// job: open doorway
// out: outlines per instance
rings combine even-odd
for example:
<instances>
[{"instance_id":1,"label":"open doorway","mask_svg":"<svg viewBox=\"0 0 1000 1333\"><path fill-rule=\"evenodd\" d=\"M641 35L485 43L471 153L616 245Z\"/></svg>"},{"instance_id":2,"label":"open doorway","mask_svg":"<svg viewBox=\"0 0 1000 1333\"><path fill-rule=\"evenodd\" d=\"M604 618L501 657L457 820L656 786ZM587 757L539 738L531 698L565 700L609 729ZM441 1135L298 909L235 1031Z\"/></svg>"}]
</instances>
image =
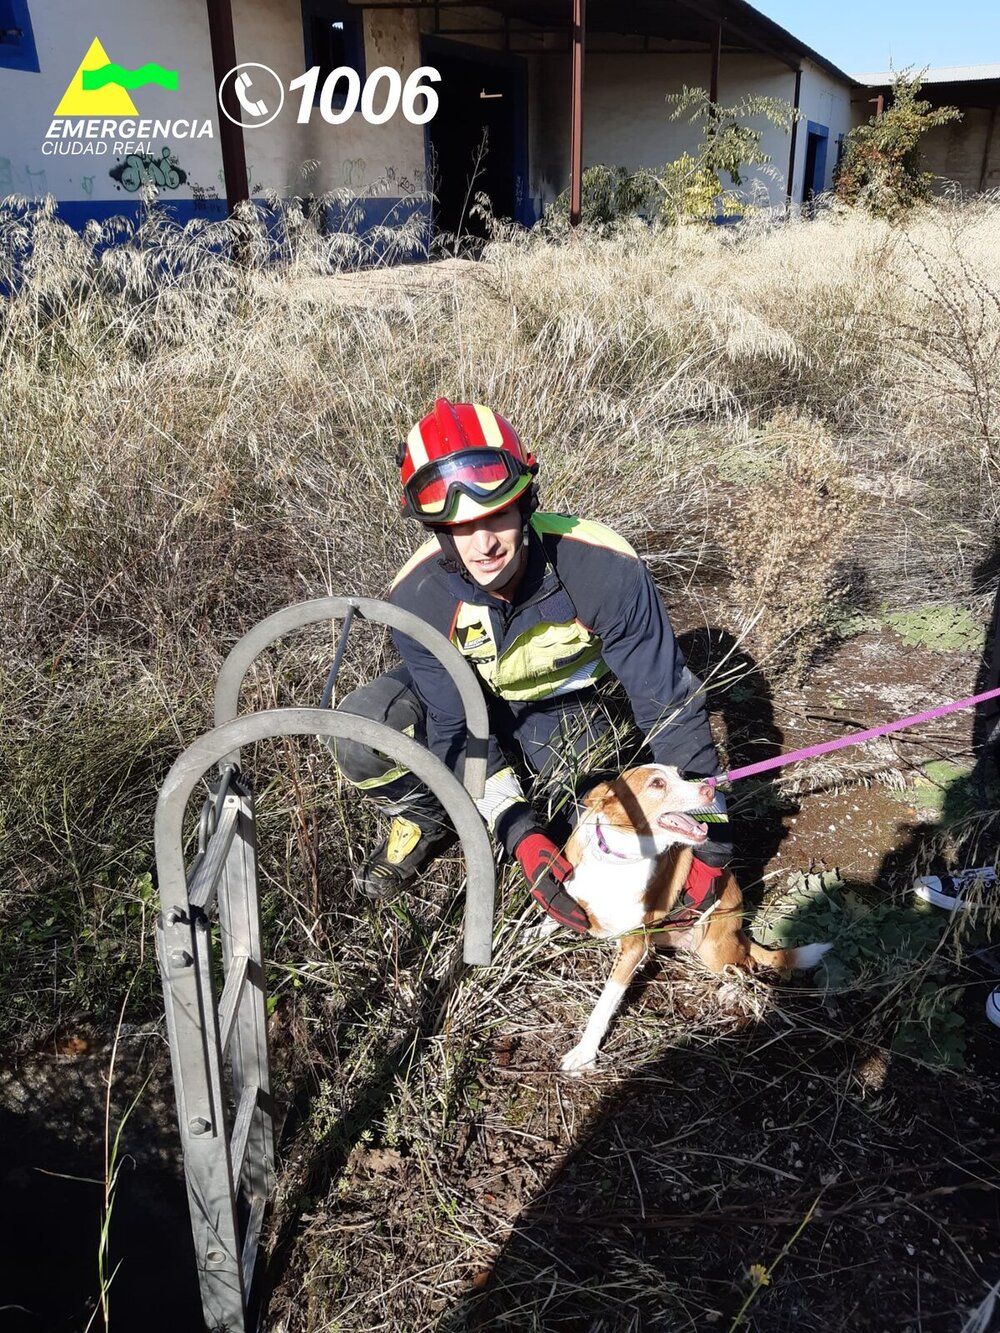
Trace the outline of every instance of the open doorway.
<instances>
[{"instance_id":1,"label":"open doorway","mask_svg":"<svg viewBox=\"0 0 1000 1333\"><path fill-rule=\"evenodd\" d=\"M803 193L803 201L808 202L823 191L825 184L829 131L827 127L810 121L807 124L807 141Z\"/></svg>"},{"instance_id":2,"label":"open doorway","mask_svg":"<svg viewBox=\"0 0 1000 1333\"><path fill-rule=\"evenodd\" d=\"M520 58L426 38L424 58L440 72L439 110L428 126L428 156L432 188L435 194L434 219L437 231L481 237L486 236L482 220L470 214L477 192L488 195L495 216L529 223L526 213L526 85L524 63Z\"/></svg>"}]
</instances>

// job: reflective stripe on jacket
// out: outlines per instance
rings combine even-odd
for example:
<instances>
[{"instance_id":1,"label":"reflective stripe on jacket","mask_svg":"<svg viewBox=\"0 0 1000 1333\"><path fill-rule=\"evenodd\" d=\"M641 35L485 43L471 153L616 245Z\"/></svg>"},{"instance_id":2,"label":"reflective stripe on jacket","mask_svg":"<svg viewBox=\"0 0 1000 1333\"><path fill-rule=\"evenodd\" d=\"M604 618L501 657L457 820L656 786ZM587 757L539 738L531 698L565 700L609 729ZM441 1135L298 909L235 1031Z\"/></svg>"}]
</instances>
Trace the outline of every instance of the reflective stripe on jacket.
<instances>
[{"instance_id":1,"label":"reflective stripe on jacket","mask_svg":"<svg viewBox=\"0 0 1000 1333\"><path fill-rule=\"evenodd\" d=\"M564 694L590 687L610 670L627 692L637 726L648 737L655 759L706 777L718 771L701 684L688 672L661 601L646 567L626 540L602 524L565 515L537 513L532 516L527 566L512 604L490 595L463 572L446 571L436 537L425 543L395 577L389 600L415 613L446 635L477 671L489 699L502 700L515 716ZM407 637L393 635L428 717L428 744L452 769L459 764L464 742L464 714L456 688L436 658ZM491 743L489 773L497 772L505 763L495 743Z\"/></svg>"}]
</instances>

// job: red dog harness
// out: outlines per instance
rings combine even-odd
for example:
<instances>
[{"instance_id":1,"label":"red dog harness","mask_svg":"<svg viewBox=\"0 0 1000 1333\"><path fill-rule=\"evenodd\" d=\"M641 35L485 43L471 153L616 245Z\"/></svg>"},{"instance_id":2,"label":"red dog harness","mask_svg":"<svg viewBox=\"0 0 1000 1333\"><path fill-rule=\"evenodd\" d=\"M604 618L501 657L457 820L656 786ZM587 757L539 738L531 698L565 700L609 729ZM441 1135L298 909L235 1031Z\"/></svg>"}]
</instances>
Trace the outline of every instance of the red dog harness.
<instances>
[{"instance_id":1,"label":"red dog harness","mask_svg":"<svg viewBox=\"0 0 1000 1333\"><path fill-rule=\"evenodd\" d=\"M723 868L710 866L693 856L687 877L681 894L670 916L671 924L687 928L694 924L698 916L710 910L718 900ZM595 831L598 848L603 854L629 860L626 854L612 850L604 837L600 822L595 819Z\"/></svg>"}]
</instances>

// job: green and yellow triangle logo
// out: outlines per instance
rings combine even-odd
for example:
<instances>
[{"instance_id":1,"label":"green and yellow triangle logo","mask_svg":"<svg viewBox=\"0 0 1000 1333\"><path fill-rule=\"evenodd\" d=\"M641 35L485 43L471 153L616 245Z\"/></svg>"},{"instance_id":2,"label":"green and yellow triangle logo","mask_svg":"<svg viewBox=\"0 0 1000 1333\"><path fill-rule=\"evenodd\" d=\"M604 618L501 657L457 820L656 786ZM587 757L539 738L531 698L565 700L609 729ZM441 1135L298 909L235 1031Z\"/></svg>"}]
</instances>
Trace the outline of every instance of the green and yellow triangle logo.
<instances>
[{"instance_id":1,"label":"green and yellow triangle logo","mask_svg":"<svg viewBox=\"0 0 1000 1333\"><path fill-rule=\"evenodd\" d=\"M138 112L127 90L118 82L108 82L102 87L91 90L85 88L83 77L85 71L102 69L111 63L99 38L95 37L69 84L54 113L57 116L136 116Z\"/></svg>"}]
</instances>

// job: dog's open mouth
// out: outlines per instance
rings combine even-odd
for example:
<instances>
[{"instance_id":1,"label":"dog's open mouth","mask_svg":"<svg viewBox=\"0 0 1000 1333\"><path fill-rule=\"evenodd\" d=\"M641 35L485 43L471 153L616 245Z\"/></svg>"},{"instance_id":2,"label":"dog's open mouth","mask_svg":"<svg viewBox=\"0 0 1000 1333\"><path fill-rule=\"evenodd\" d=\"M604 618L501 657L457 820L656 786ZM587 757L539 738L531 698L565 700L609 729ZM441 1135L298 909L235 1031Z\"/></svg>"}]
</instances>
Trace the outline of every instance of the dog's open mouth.
<instances>
[{"instance_id":1,"label":"dog's open mouth","mask_svg":"<svg viewBox=\"0 0 1000 1333\"><path fill-rule=\"evenodd\" d=\"M698 844L707 838L707 825L697 822L688 815L677 812L668 812L658 817L656 822L659 827L665 831L679 836L685 840Z\"/></svg>"}]
</instances>

